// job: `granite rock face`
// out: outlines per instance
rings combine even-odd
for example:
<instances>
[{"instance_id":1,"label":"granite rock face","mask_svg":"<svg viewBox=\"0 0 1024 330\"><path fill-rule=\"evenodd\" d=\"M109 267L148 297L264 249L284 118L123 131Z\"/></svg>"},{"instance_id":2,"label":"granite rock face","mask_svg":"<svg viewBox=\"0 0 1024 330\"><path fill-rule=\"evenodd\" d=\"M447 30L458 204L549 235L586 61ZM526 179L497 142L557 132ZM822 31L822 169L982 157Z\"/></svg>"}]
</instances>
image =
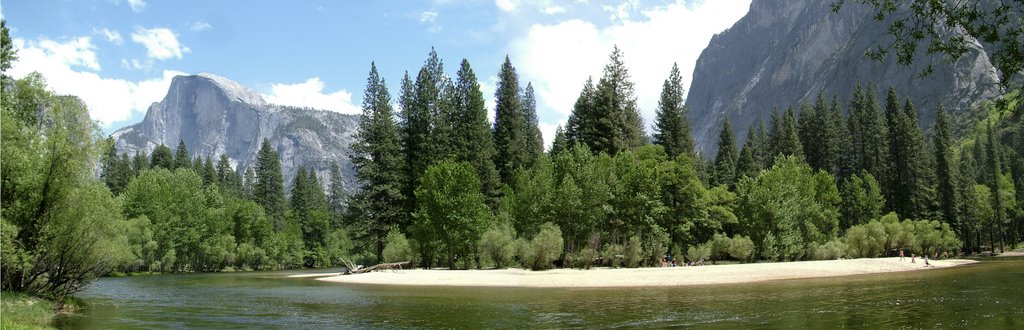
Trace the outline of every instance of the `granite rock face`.
<instances>
[{"instance_id":1,"label":"granite rock face","mask_svg":"<svg viewBox=\"0 0 1024 330\"><path fill-rule=\"evenodd\" d=\"M885 92L891 85L902 98L909 96L917 108L922 125L929 127L934 120L937 105L941 104L951 113L965 112L982 100L998 95L998 77L981 44L952 64L939 57L925 54L924 46L920 47L917 59L912 66L899 65L893 56L881 63L864 55L866 50L892 41L886 34L888 24L874 20L872 8L850 2L837 14L830 9L832 1L810 0L753 0L748 13L729 29L713 37L697 61L689 93L686 101L698 150L707 157L713 157L717 151L718 133L725 118L729 118L739 143L744 143L749 126L763 119L768 124L772 107L797 107L803 99L812 103L819 92L838 96L845 108L855 83L873 81L877 87L880 103L884 101ZM922 78L918 75L929 63L933 64L934 72Z\"/></svg>"},{"instance_id":2,"label":"granite rock face","mask_svg":"<svg viewBox=\"0 0 1024 330\"><path fill-rule=\"evenodd\" d=\"M329 171L332 162L338 162L346 178L345 187L350 190L355 188L354 173L349 157L350 145L354 140L359 116L319 110L298 108L269 104L256 92L229 79L206 73L192 76L178 76L173 79L167 94L163 100L150 106L142 122L120 129L113 134L118 152L133 155L137 150L150 154L161 143L174 150L180 141L185 141L191 157L211 157L215 163L221 154L226 154L240 174L253 165L264 138L268 139L279 154L286 186L290 187L298 167L312 167L325 185L329 182Z\"/></svg>"}]
</instances>

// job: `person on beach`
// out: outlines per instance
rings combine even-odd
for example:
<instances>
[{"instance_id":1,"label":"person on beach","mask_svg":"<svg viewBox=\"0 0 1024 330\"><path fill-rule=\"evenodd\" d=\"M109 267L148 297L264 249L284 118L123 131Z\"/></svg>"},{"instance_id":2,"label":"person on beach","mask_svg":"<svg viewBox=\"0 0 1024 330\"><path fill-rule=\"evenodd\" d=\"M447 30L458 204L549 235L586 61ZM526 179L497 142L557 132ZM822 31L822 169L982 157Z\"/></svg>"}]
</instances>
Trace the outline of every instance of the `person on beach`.
<instances>
[{"instance_id":1,"label":"person on beach","mask_svg":"<svg viewBox=\"0 0 1024 330\"><path fill-rule=\"evenodd\" d=\"M930 265L928 260L927 255L925 255L923 256L924 264L925 267L929 267Z\"/></svg>"},{"instance_id":2,"label":"person on beach","mask_svg":"<svg viewBox=\"0 0 1024 330\"><path fill-rule=\"evenodd\" d=\"M916 263L916 254L912 254L911 259L911 263Z\"/></svg>"},{"instance_id":3,"label":"person on beach","mask_svg":"<svg viewBox=\"0 0 1024 330\"><path fill-rule=\"evenodd\" d=\"M904 261L904 259L905 255L903 250L901 250L903 249L899 250L899 259L900 261Z\"/></svg>"}]
</instances>

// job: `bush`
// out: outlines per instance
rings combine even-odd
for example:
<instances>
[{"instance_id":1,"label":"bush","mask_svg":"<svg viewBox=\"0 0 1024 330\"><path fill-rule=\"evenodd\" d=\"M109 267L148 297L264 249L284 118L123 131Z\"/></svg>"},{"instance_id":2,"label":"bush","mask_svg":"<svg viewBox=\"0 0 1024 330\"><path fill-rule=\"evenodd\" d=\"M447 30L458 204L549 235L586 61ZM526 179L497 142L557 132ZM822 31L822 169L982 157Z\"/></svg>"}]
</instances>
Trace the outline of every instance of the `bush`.
<instances>
[{"instance_id":1,"label":"bush","mask_svg":"<svg viewBox=\"0 0 1024 330\"><path fill-rule=\"evenodd\" d=\"M576 268L585 269L589 269L592 265L594 259L598 257L597 251L589 247L581 249L574 253L568 254L567 253L566 260L569 266Z\"/></svg>"},{"instance_id":2,"label":"bush","mask_svg":"<svg viewBox=\"0 0 1024 330\"><path fill-rule=\"evenodd\" d=\"M691 261L696 262L702 259L706 260L710 258L711 252L711 247L707 244L699 244L701 245L692 246L688 249L687 254L687 258Z\"/></svg>"},{"instance_id":3,"label":"bush","mask_svg":"<svg viewBox=\"0 0 1024 330\"><path fill-rule=\"evenodd\" d=\"M623 254L623 248L621 245L608 243L603 249L601 255L603 263L609 267L618 268L622 266Z\"/></svg>"},{"instance_id":4,"label":"bush","mask_svg":"<svg viewBox=\"0 0 1024 330\"><path fill-rule=\"evenodd\" d=\"M741 261L747 261L753 256L754 250L754 243L749 237L745 237L741 235L737 235L729 241L728 253L731 258Z\"/></svg>"},{"instance_id":5,"label":"bush","mask_svg":"<svg viewBox=\"0 0 1024 330\"><path fill-rule=\"evenodd\" d=\"M775 235L769 232L765 237L762 243L762 248L761 255L763 259L770 261L778 261L780 256L779 246L778 241Z\"/></svg>"},{"instance_id":6,"label":"bush","mask_svg":"<svg viewBox=\"0 0 1024 330\"><path fill-rule=\"evenodd\" d=\"M397 228L393 228L386 236L386 244L383 250L382 255L385 263L390 263L408 261L413 263L414 256L410 245L404 234L400 232Z\"/></svg>"},{"instance_id":7,"label":"bush","mask_svg":"<svg viewBox=\"0 0 1024 330\"><path fill-rule=\"evenodd\" d=\"M848 248L841 240L835 239L837 240L832 240L822 245L812 244L810 251L811 258L815 260L833 260L838 259L846 255Z\"/></svg>"},{"instance_id":8,"label":"bush","mask_svg":"<svg viewBox=\"0 0 1024 330\"><path fill-rule=\"evenodd\" d=\"M512 263L516 253L516 246L511 227L507 225L501 225L492 227L482 234L479 246L480 254L492 263L495 268L504 268L508 266Z\"/></svg>"},{"instance_id":9,"label":"bush","mask_svg":"<svg viewBox=\"0 0 1024 330\"><path fill-rule=\"evenodd\" d=\"M729 250L731 241L726 235L722 234L715 234L712 239L712 240L706 243L710 249L709 260L715 261L722 260L729 256Z\"/></svg>"},{"instance_id":10,"label":"bush","mask_svg":"<svg viewBox=\"0 0 1024 330\"><path fill-rule=\"evenodd\" d=\"M624 260L625 266L629 268L634 268L639 267L640 263L643 253L641 244L639 236L632 236L625 247Z\"/></svg>"},{"instance_id":11,"label":"bush","mask_svg":"<svg viewBox=\"0 0 1024 330\"><path fill-rule=\"evenodd\" d=\"M520 237L514 241L513 245L515 250L515 255L518 259L519 263L522 268L531 268L531 263L534 259L533 253L530 242L524 238Z\"/></svg>"},{"instance_id":12,"label":"bush","mask_svg":"<svg viewBox=\"0 0 1024 330\"><path fill-rule=\"evenodd\" d=\"M650 260L655 265L660 265L661 260L666 257L669 248L669 244L671 244L671 239L668 233L659 227L655 227L658 229L651 236L647 248L644 250L648 251Z\"/></svg>"},{"instance_id":13,"label":"bush","mask_svg":"<svg viewBox=\"0 0 1024 330\"><path fill-rule=\"evenodd\" d=\"M560 228L556 225L551 223L545 223L540 226L540 230L530 243L531 269L538 270L549 269L553 267L553 262L560 258L563 251L564 242L562 237Z\"/></svg>"}]
</instances>

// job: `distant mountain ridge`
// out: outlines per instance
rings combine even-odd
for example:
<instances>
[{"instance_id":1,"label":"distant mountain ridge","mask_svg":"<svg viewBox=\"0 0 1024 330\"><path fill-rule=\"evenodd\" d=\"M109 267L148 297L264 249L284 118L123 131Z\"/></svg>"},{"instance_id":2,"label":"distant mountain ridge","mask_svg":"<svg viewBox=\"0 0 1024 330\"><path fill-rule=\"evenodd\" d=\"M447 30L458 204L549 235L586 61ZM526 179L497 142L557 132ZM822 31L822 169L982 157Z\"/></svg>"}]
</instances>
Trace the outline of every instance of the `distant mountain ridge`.
<instances>
[{"instance_id":1,"label":"distant mountain ridge","mask_svg":"<svg viewBox=\"0 0 1024 330\"><path fill-rule=\"evenodd\" d=\"M697 61L686 102L698 151L712 158L717 151L718 134L725 118L729 118L739 143L745 142L748 127L762 119L768 124L772 107L797 106L802 99L812 102L819 92L839 96L845 107L855 83L873 81L881 98L891 85L902 98L909 96L917 107L923 126L933 123L937 104L941 104L952 113L967 111L981 101L998 95L998 77L980 44L951 65L939 58L934 60L934 72L923 78L917 76L932 60L920 46L918 60L911 66L900 66L893 57L881 63L864 55L865 50L892 40L886 33L889 24L873 20L874 11L869 7L850 2L837 14L830 9L832 1L810 0L752 0L748 14L727 30L714 36Z\"/></svg>"},{"instance_id":2,"label":"distant mountain ridge","mask_svg":"<svg viewBox=\"0 0 1024 330\"><path fill-rule=\"evenodd\" d=\"M215 162L221 154L226 154L235 168L244 174L246 168L253 166L263 139L267 137L279 154L286 186L290 186L298 167L312 167L324 183L328 182L330 163L335 160L342 166L346 189L354 189L354 174L349 157L350 147L357 129L358 116L320 110L307 109L269 104L255 91L229 79L208 73L173 77L167 94L163 100L150 106L142 122L122 128L112 134L118 153L134 154L137 150L149 154L161 143L173 149L183 140L187 146L191 157L211 157Z\"/></svg>"}]
</instances>

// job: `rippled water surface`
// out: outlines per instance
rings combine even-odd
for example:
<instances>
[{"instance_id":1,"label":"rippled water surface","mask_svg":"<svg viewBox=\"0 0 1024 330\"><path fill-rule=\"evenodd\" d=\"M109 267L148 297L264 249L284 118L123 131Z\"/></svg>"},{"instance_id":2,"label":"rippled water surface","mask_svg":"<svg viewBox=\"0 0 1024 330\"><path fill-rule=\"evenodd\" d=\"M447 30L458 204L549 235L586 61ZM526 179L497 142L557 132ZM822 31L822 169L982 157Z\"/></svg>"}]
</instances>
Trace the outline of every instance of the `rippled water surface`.
<instances>
[{"instance_id":1,"label":"rippled water surface","mask_svg":"<svg viewBox=\"0 0 1024 330\"><path fill-rule=\"evenodd\" d=\"M887 274L768 282L755 284L657 288L608 289L446 288L352 285L325 283L308 279L281 278L292 273L278 272L167 275L100 279L79 295L89 306L81 313L58 320L62 328L377 328L438 327L473 328L591 328L696 326L714 328L921 328L1024 329L1024 259L990 259L977 264L957 268Z\"/></svg>"}]
</instances>

